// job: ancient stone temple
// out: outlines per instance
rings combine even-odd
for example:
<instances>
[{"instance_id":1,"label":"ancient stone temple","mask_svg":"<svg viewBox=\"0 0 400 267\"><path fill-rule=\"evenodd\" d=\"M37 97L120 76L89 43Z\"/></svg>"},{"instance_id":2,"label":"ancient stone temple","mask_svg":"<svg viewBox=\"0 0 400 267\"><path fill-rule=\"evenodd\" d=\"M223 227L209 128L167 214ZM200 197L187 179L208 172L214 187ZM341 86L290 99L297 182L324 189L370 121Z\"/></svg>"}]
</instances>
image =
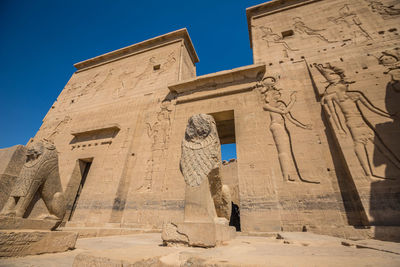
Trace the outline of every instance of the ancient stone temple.
<instances>
[{"instance_id":1,"label":"ancient stone temple","mask_svg":"<svg viewBox=\"0 0 400 267\"><path fill-rule=\"evenodd\" d=\"M66 210L59 229L76 231L85 236L113 233L123 234L136 229L161 231L164 222L185 221L185 190L189 183L197 183L196 171L189 180L182 168L182 144L189 118L197 114L209 114L215 123L219 145L236 143L237 161L220 163L221 183L228 186L231 200L230 224L242 232L250 234L277 231L305 231L342 237L366 237L387 240L400 240L400 6L391 0L276 0L248 8L246 12L254 64L196 77L196 64L199 60L187 30L181 29L75 64L76 70L54 104L50 108L39 130L29 143L45 140L58 150L58 171ZM7 175L7 163L0 162L1 183L11 190L0 189L0 210L4 207L22 166L12 168L14 174ZM24 217L33 219L46 212L51 215L48 203L38 196L24 211ZM13 158L21 148L3 152L2 161ZM210 161L196 153L189 166L199 160Z\"/></svg>"}]
</instances>

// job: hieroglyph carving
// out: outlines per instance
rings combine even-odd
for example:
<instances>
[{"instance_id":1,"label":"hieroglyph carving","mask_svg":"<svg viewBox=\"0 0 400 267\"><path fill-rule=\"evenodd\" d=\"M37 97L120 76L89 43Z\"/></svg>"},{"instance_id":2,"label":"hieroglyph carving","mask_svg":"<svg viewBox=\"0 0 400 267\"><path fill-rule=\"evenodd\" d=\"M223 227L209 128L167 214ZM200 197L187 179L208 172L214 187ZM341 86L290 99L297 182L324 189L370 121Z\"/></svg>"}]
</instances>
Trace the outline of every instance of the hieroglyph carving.
<instances>
[{"instance_id":1,"label":"hieroglyph carving","mask_svg":"<svg viewBox=\"0 0 400 267\"><path fill-rule=\"evenodd\" d=\"M147 134L151 141L151 155L147 162L146 167L146 171L144 180L142 185L138 189L142 191L151 191L153 185L154 165L155 161L162 161L166 155L166 151L168 147L168 143L170 135L171 121L170 114L173 110L171 101L167 100L161 102L160 109L157 113L155 122L150 121L146 122L147 128Z\"/></svg>"},{"instance_id":2,"label":"hieroglyph carving","mask_svg":"<svg viewBox=\"0 0 400 267\"><path fill-rule=\"evenodd\" d=\"M45 139L51 142L54 142L57 135L62 131L63 131L64 127L72 120L71 117L67 115L61 120L60 120L51 132Z\"/></svg>"},{"instance_id":3,"label":"hieroglyph carving","mask_svg":"<svg viewBox=\"0 0 400 267\"><path fill-rule=\"evenodd\" d=\"M339 16L337 17L329 17L328 20L338 25L343 25L345 26L344 31L346 35L346 32L350 31L351 39L355 40L358 38L362 38L364 42L372 39L368 32L362 27L362 23L360 19L355 12L351 11L348 5L346 3L344 6L339 9Z\"/></svg>"},{"instance_id":4,"label":"hieroglyph carving","mask_svg":"<svg viewBox=\"0 0 400 267\"><path fill-rule=\"evenodd\" d=\"M383 19L389 19L400 15L400 8L397 8L393 5L386 5L381 2L382 1L370 0L365 0L370 8L372 12L376 13L382 16ZM397 0L397 4L399 4L398 2Z\"/></svg>"},{"instance_id":5,"label":"hieroglyph carving","mask_svg":"<svg viewBox=\"0 0 400 267\"><path fill-rule=\"evenodd\" d=\"M143 70L135 75L136 71L130 71L132 72L125 71L118 76L119 87L117 87L115 93L118 97L122 97L129 90L137 87L139 83L151 75L155 75L150 82L151 84L158 80L156 78L171 68L176 62L175 53L171 52L167 57L162 59L158 59L157 57L153 56L149 58L147 64ZM155 65L160 65L159 69L154 69Z\"/></svg>"},{"instance_id":6,"label":"hieroglyph carving","mask_svg":"<svg viewBox=\"0 0 400 267\"><path fill-rule=\"evenodd\" d=\"M57 151L54 145L44 140L32 143L28 146L26 162L23 167L19 175L11 192L10 196L1 213L1 215L23 217L29 205L38 191L46 206L50 214L47 218L56 219L61 219L64 215L66 207L58 169L58 158Z\"/></svg>"},{"instance_id":7,"label":"hieroglyph carving","mask_svg":"<svg viewBox=\"0 0 400 267\"><path fill-rule=\"evenodd\" d=\"M302 18L298 17L294 17L293 19L294 23L293 26L296 32L300 34L305 35L312 37L315 37L325 42L330 43L335 43L336 41L329 40L323 33L327 30L325 29L318 29L312 28L308 26L303 22Z\"/></svg>"},{"instance_id":8,"label":"hieroglyph carving","mask_svg":"<svg viewBox=\"0 0 400 267\"><path fill-rule=\"evenodd\" d=\"M321 102L325 111L332 122L332 126L339 132L338 138L346 138L347 134L344 124L341 120L336 107L338 105L344 117L346 126L350 134L354 144L354 150L364 172L367 177L386 178L395 178L393 177L385 177L374 174L373 165L370 156L370 149L377 149L392 163L400 170L400 160L383 141L372 125L363 114L359 104L362 104L371 111L383 117L392 118L392 115L381 109L373 105L362 92L349 90L349 85L355 82L347 80L342 69L332 66L328 63L324 65L314 63L314 65L323 76L328 83L325 89Z\"/></svg>"},{"instance_id":9,"label":"hieroglyph carving","mask_svg":"<svg viewBox=\"0 0 400 267\"><path fill-rule=\"evenodd\" d=\"M383 73L390 75L391 79L388 85L397 93L400 93L400 48L396 48L394 49L388 50L381 52L381 56L378 58L379 64L380 64L385 67L387 67L387 71Z\"/></svg>"},{"instance_id":10,"label":"hieroglyph carving","mask_svg":"<svg viewBox=\"0 0 400 267\"><path fill-rule=\"evenodd\" d=\"M268 47L269 47L274 44L278 44L283 46L286 49L292 51L298 51L298 49L294 49L289 46L286 41L283 40L283 37L278 34L274 33L272 29L269 27L261 26L257 27L259 28L262 34L260 38L266 42Z\"/></svg>"},{"instance_id":11,"label":"hieroglyph carving","mask_svg":"<svg viewBox=\"0 0 400 267\"><path fill-rule=\"evenodd\" d=\"M276 87L278 77L268 76L262 79L261 92L263 96L263 108L265 111L269 111L271 121L270 128L278 153L279 160L283 177L285 181L295 181L296 175L301 182L317 183L319 182L310 181L302 177L300 172L298 166L293 149L293 144L291 138L290 132L287 127L286 122L289 122L302 129L311 130L312 126L309 124L305 124L296 119L291 112L292 109L296 101L296 91L292 92L290 97L291 99L288 104L283 101L281 93L282 89Z\"/></svg>"}]
</instances>

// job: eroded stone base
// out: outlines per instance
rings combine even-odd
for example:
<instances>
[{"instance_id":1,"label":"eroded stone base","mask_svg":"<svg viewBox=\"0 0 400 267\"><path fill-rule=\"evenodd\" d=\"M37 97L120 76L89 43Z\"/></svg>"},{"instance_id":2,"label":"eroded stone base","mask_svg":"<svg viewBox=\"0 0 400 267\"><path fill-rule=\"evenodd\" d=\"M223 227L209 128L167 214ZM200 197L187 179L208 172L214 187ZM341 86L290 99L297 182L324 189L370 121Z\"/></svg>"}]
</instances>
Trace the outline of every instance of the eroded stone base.
<instances>
[{"instance_id":1,"label":"eroded stone base","mask_svg":"<svg viewBox=\"0 0 400 267\"><path fill-rule=\"evenodd\" d=\"M61 222L61 221L49 219L31 219L15 217L5 216L0 216L0 230L22 229L41 230L53 230L57 228L57 227Z\"/></svg>"},{"instance_id":2,"label":"eroded stone base","mask_svg":"<svg viewBox=\"0 0 400 267\"><path fill-rule=\"evenodd\" d=\"M183 223L167 223L163 225L162 239L165 245L179 244L183 244L188 246L199 247L214 247L221 244L225 241L232 239L236 236L235 228L225 224L215 223L200 223L185 222Z\"/></svg>"},{"instance_id":3,"label":"eroded stone base","mask_svg":"<svg viewBox=\"0 0 400 267\"><path fill-rule=\"evenodd\" d=\"M17 230L3 231L0 231L0 257L11 257L33 255L47 253L63 252L74 248L77 238L77 233L73 232L47 231L23 230Z\"/></svg>"}]
</instances>

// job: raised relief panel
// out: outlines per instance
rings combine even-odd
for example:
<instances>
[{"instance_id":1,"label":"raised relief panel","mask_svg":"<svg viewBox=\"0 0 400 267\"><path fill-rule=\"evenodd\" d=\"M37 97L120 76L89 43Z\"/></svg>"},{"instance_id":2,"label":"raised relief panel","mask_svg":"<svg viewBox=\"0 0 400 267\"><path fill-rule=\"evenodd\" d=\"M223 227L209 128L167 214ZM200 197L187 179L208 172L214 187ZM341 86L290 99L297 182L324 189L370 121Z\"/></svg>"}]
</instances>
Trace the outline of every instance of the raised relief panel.
<instances>
[{"instance_id":1,"label":"raised relief panel","mask_svg":"<svg viewBox=\"0 0 400 267\"><path fill-rule=\"evenodd\" d=\"M320 182L310 180L302 175L299 168L293 148L294 144L291 138L291 134L286 124L290 123L304 130L312 130L312 124L306 124L298 120L291 111L296 102L296 91L291 92L289 102L285 102L282 97L282 93L283 89L277 87L277 84L279 77L275 76L265 76L261 83L261 92L263 99L263 109L269 113L270 117L270 130L272 134L278 154L279 161L284 181L294 181L298 180L302 182L311 183L318 183Z\"/></svg>"},{"instance_id":2,"label":"raised relief panel","mask_svg":"<svg viewBox=\"0 0 400 267\"><path fill-rule=\"evenodd\" d=\"M363 92L356 90L351 90L350 85L355 82L347 80L345 75L345 71L328 63L326 64L316 64L314 65L324 77L328 83L324 94L321 99L321 103L332 124L332 126L338 134L337 139L352 138L353 142L354 153L358 160L364 172L365 176L371 178L396 179L396 177L389 177L376 174L373 168L373 162L371 156L377 148L387 160L393 164L400 170L400 160L391 150L380 136L361 109L361 105L378 115L383 117L390 118L394 117L394 114L390 114L386 111L374 105L366 96Z\"/></svg>"},{"instance_id":3,"label":"raised relief panel","mask_svg":"<svg viewBox=\"0 0 400 267\"><path fill-rule=\"evenodd\" d=\"M146 60L148 64L143 64L145 67L139 70L135 69L135 71L125 71L118 75L117 81L117 85L113 93L114 97L122 97L126 95L126 92L130 91L137 87L141 85L143 81L147 80L151 77L152 78L149 82L150 85L158 81L158 77L170 69L176 62L175 52L172 52L165 56L156 55L158 56L152 56Z\"/></svg>"},{"instance_id":4,"label":"raised relief panel","mask_svg":"<svg viewBox=\"0 0 400 267\"><path fill-rule=\"evenodd\" d=\"M387 1L369 0L365 0L365 2L367 2L369 7L373 13L379 14L382 18L386 20L388 19L392 19L397 17L400 16L400 6L399 2L395 0Z\"/></svg>"},{"instance_id":5,"label":"raised relief panel","mask_svg":"<svg viewBox=\"0 0 400 267\"><path fill-rule=\"evenodd\" d=\"M327 43L334 43L338 41L328 39L327 29L325 28L318 28L313 26L309 26L309 25L305 23L301 17L294 17L293 20L293 26L295 31L299 34L304 36L309 37L315 38Z\"/></svg>"},{"instance_id":6,"label":"raised relief panel","mask_svg":"<svg viewBox=\"0 0 400 267\"><path fill-rule=\"evenodd\" d=\"M298 49L296 49L290 46L289 45L283 38L289 36L293 35L293 31L291 30L284 32L280 35L276 33L269 27L264 26L260 25L262 26L255 26L254 28L259 31L260 39L262 40L266 43L267 47L270 47L276 45L281 47L290 51L298 51Z\"/></svg>"},{"instance_id":7,"label":"raised relief panel","mask_svg":"<svg viewBox=\"0 0 400 267\"><path fill-rule=\"evenodd\" d=\"M255 62L270 62L277 61L282 64L286 58L292 58L291 60L312 55L325 54L334 49L341 49L345 47L370 44L377 35L374 31L377 25L372 25L368 19L369 12L366 5L360 5L359 1L316 1L312 3L297 5L293 3L293 8L287 8L282 4L282 8L285 12L277 12L271 5L271 10L265 10L265 13L258 14L256 9L251 21L251 33L252 43L255 55ZM318 10L317 16L314 11Z\"/></svg>"},{"instance_id":8,"label":"raised relief panel","mask_svg":"<svg viewBox=\"0 0 400 267\"><path fill-rule=\"evenodd\" d=\"M370 41L373 39L368 32L364 29L363 24L361 20L357 14L351 8L348 4L344 4L338 11L338 15L333 17L328 17L328 20L341 27L337 30L344 35L341 36L344 43L347 40L353 40L353 42L357 42L358 39L361 42Z\"/></svg>"},{"instance_id":9,"label":"raised relief panel","mask_svg":"<svg viewBox=\"0 0 400 267\"><path fill-rule=\"evenodd\" d=\"M387 89L386 96L388 98L390 98L390 94L395 93L400 93L400 48L398 47L388 50L382 51L377 59L378 59L380 65L384 66L387 70L383 73L389 76L390 76L390 80L387 85ZM387 111L392 114L396 114L397 112L389 110Z\"/></svg>"},{"instance_id":10,"label":"raised relief panel","mask_svg":"<svg viewBox=\"0 0 400 267\"><path fill-rule=\"evenodd\" d=\"M173 110L173 104L170 100L165 100L160 103L159 109L154 117L150 118L146 121L146 125L147 135L151 141L151 152L150 157L147 161L146 166L146 172L145 172L142 184L137 188L138 191L143 192L151 192L153 188L153 182L155 174L155 165L160 163L164 161L167 156L166 152L167 152L169 142L171 126L171 113ZM165 181L163 181L163 186L162 190L165 190Z\"/></svg>"}]
</instances>

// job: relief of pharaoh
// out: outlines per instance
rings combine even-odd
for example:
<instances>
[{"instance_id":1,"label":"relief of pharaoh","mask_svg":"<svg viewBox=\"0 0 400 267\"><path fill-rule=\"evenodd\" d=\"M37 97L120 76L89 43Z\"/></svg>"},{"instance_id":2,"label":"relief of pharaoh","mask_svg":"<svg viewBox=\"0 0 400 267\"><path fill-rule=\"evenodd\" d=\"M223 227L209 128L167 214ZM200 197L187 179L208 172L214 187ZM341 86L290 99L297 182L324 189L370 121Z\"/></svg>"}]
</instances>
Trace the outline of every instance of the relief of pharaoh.
<instances>
[{"instance_id":1,"label":"relief of pharaoh","mask_svg":"<svg viewBox=\"0 0 400 267\"><path fill-rule=\"evenodd\" d=\"M62 191L61 181L59 176L57 151L54 145L44 140L30 144L27 149L26 161L14 185L8 200L0 214L4 216L23 217L37 192L43 200L51 216L45 216L45 219L52 219L61 220L64 215L66 207L64 195Z\"/></svg>"},{"instance_id":2,"label":"relief of pharaoh","mask_svg":"<svg viewBox=\"0 0 400 267\"><path fill-rule=\"evenodd\" d=\"M371 111L380 116L394 119L394 115L387 112L377 107L360 91L349 89L349 85L355 82L347 80L343 70L328 63L324 65L320 64L313 64L326 80L328 84L325 89L321 102L326 112L333 122L333 126L339 133L342 138L346 136L346 126L353 140L354 146L354 151L366 176L385 179L394 179L398 177L388 177L380 176L374 173L372 160L368 151L378 149L384 157L400 170L400 159L391 150L389 146L384 143L383 139L368 120L362 111L360 105L364 106ZM338 113L339 109L342 113L345 121L343 123Z\"/></svg>"}]
</instances>

